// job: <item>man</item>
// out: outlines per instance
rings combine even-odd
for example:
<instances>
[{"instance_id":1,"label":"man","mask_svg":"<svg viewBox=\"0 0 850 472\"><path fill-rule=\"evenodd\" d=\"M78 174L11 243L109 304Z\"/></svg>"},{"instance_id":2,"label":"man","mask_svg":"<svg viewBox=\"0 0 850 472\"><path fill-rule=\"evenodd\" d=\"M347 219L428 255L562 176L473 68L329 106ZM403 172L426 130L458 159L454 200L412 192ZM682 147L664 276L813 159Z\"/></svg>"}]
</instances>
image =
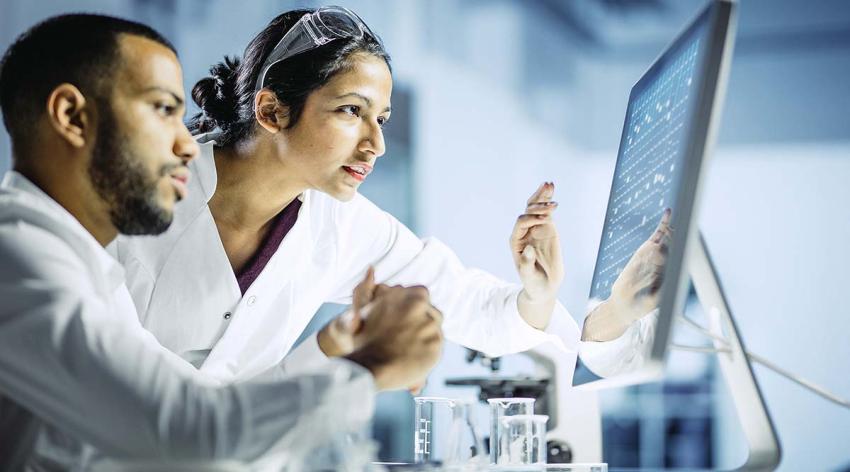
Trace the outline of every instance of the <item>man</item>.
<instances>
[{"instance_id":1,"label":"man","mask_svg":"<svg viewBox=\"0 0 850 472\"><path fill-rule=\"evenodd\" d=\"M139 322L119 266L103 248L119 234L158 234L170 226L175 203L186 195L187 165L199 149L182 122L184 103L181 69L173 47L156 32L140 24L98 15L64 15L44 21L20 37L5 54L0 71L0 101L5 125L12 139L13 166L0 187L0 389L0 470L17 470L27 463L39 433L57 431L112 457L188 459L225 457L249 461L274 448L298 448L304 439L358 427L371 413L373 389L403 388L420 382L438 359L441 344L440 315L430 304L425 289L374 287L368 278L359 288L371 302L355 351L344 360L330 361L316 372L295 377L224 385L204 376L183 360L161 347ZM48 454L39 458L46 467L69 459Z\"/></svg>"}]
</instances>

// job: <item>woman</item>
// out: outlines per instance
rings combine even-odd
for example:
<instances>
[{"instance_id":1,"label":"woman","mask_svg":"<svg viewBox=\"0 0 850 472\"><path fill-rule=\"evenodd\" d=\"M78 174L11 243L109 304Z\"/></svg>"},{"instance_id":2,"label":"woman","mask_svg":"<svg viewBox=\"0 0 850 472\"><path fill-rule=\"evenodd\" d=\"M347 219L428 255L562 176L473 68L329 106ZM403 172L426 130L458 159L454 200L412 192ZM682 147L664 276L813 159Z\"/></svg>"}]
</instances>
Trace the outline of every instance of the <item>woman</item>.
<instances>
[{"instance_id":1,"label":"woman","mask_svg":"<svg viewBox=\"0 0 850 472\"><path fill-rule=\"evenodd\" d=\"M403 225L356 192L385 151L382 127L390 117L392 80L389 57L377 36L352 12L338 7L315 10L295 10L278 16L248 44L243 59L226 59L195 85L191 95L202 111L189 126L200 135L201 155L189 165L194 175L185 201L179 205L171 228L161 238L124 238L116 244L117 255L127 268L127 279L143 324L166 346L211 375L224 379L248 378L280 363L322 302L351 303L353 288L371 265L378 282L429 287L433 304L444 312L443 330L446 338L493 356L526 350L554 338L542 330L552 321L560 325L560 338L573 350L580 339L577 325L555 298L564 274L558 235L552 220L554 184L545 183L529 198L525 213L518 218L509 242L522 286L509 284L484 272L464 267L450 249L435 239L421 241ZM357 341L344 324L331 323L306 348L318 346L327 355L345 355ZM205 273L205 277L183 277L187 270Z\"/></svg>"}]
</instances>

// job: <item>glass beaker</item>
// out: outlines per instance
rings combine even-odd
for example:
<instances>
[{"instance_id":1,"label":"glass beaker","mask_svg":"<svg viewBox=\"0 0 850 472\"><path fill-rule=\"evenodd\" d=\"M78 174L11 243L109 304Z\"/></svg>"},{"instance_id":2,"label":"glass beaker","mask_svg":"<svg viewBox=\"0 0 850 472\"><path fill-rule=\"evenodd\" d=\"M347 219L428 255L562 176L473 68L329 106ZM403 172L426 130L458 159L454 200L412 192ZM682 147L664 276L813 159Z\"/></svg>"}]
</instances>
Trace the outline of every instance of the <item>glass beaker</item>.
<instances>
[{"instance_id":1,"label":"glass beaker","mask_svg":"<svg viewBox=\"0 0 850 472\"><path fill-rule=\"evenodd\" d=\"M472 417L472 402L438 397L415 397L414 463L424 463L441 461L447 465L485 464L483 443L480 433L475 427Z\"/></svg>"},{"instance_id":2,"label":"glass beaker","mask_svg":"<svg viewBox=\"0 0 850 472\"><path fill-rule=\"evenodd\" d=\"M548 415L513 415L500 418L500 427L498 433L499 453L496 459L496 465L538 465L546 463L546 423L548 419Z\"/></svg>"},{"instance_id":3,"label":"glass beaker","mask_svg":"<svg viewBox=\"0 0 850 472\"><path fill-rule=\"evenodd\" d=\"M498 439L501 418L506 416L523 415L534 415L534 404L535 400L532 398L492 398L487 400L490 406L490 437L489 441L490 449L490 464L497 464L497 457L499 457L499 451L500 445Z\"/></svg>"},{"instance_id":4,"label":"glass beaker","mask_svg":"<svg viewBox=\"0 0 850 472\"><path fill-rule=\"evenodd\" d=\"M447 452L445 456L444 464L448 466L487 466L487 460L484 445L480 432L475 426L472 415L473 402L456 400L453 407L453 418L450 432L447 443Z\"/></svg>"},{"instance_id":5,"label":"glass beaker","mask_svg":"<svg viewBox=\"0 0 850 472\"><path fill-rule=\"evenodd\" d=\"M414 397L415 404L414 463L426 463L434 460L439 456L434 453L440 453L440 437L443 441L448 437L453 419L453 412L454 400L442 397Z\"/></svg>"}]
</instances>

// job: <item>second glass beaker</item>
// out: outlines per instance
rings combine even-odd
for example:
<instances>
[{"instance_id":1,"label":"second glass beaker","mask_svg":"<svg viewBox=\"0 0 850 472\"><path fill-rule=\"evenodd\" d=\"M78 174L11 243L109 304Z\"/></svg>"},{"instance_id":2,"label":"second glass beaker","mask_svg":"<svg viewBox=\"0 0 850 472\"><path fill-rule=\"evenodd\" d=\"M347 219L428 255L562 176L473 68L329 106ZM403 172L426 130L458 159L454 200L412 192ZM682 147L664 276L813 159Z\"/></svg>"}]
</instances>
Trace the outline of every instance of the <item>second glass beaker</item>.
<instances>
[{"instance_id":1,"label":"second glass beaker","mask_svg":"<svg viewBox=\"0 0 850 472\"><path fill-rule=\"evenodd\" d=\"M501 418L506 416L523 415L534 415L534 404L535 400L532 398L492 398L487 400L490 406L490 438L489 442L490 448L490 464L495 464L499 455L499 449L500 445L498 439Z\"/></svg>"},{"instance_id":2,"label":"second glass beaker","mask_svg":"<svg viewBox=\"0 0 850 472\"><path fill-rule=\"evenodd\" d=\"M541 465L546 463L547 454L546 437L546 423L548 419L548 415L515 415L501 417L497 436L499 446L495 464L512 466L521 465Z\"/></svg>"},{"instance_id":3,"label":"second glass beaker","mask_svg":"<svg viewBox=\"0 0 850 472\"><path fill-rule=\"evenodd\" d=\"M464 470L470 466L486 467L487 459L480 430L476 428L473 416L473 402L456 400L453 407L453 417L450 434L446 445L447 449L443 463L447 466L464 466Z\"/></svg>"}]
</instances>

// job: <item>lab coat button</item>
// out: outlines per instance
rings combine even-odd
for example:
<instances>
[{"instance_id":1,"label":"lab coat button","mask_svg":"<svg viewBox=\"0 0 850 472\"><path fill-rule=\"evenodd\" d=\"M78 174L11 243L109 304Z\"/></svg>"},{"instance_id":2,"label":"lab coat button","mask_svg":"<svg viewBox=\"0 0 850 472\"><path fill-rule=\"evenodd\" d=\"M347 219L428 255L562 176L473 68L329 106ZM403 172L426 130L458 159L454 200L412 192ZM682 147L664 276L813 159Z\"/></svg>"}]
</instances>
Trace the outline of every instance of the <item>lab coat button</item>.
<instances>
[{"instance_id":1,"label":"lab coat button","mask_svg":"<svg viewBox=\"0 0 850 472\"><path fill-rule=\"evenodd\" d=\"M226 312L223 316L225 320L229 320L230 319L232 315L231 312Z\"/></svg>"},{"instance_id":2,"label":"lab coat button","mask_svg":"<svg viewBox=\"0 0 850 472\"><path fill-rule=\"evenodd\" d=\"M247 305L249 306L253 306L255 304L256 300L256 296L250 296L247 301Z\"/></svg>"}]
</instances>

